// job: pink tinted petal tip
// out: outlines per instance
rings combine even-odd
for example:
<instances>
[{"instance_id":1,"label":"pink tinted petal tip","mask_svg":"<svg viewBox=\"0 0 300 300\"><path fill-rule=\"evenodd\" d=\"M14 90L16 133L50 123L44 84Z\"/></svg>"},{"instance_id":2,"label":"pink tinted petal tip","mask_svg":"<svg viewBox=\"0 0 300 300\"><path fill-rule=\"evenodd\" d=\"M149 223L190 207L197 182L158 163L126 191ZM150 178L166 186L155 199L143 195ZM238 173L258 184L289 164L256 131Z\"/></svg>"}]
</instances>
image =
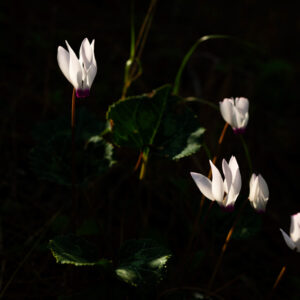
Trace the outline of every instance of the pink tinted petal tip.
<instances>
[{"instance_id":1,"label":"pink tinted petal tip","mask_svg":"<svg viewBox=\"0 0 300 300\"><path fill-rule=\"evenodd\" d=\"M76 97L79 98L84 98L89 96L90 92L90 90L88 89L83 89L85 90L79 89L77 89L76 92Z\"/></svg>"},{"instance_id":2,"label":"pink tinted petal tip","mask_svg":"<svg viewBox=\"0 0 300 300\"><path fill-rule=\"evenodd\" d=\"M222 210L222 211L227 212L233 212L234 210L234 205L230 205L226 206L220 206Z\"/></svg>"},{"instance_id":3,"label":"pink tinted petal tip","mask_svg":"<svg viewBox=\"0 0 300 300\"><path fill-rule=\"evenodd\" d=\"M264 214L265 213L265 209L256 209L256 212L259 214Z\"/></svg>"},{"instance_id":4,"label":"pink tinted petal tip","mask_svg":"<svg viewBox=\"0 0 300 300\"><path fill-rule=\"evenodd\" d=\"M246 128L233 128L234 135L235 134L244 134L246 130Z\"/></svg>"}]
</instances>

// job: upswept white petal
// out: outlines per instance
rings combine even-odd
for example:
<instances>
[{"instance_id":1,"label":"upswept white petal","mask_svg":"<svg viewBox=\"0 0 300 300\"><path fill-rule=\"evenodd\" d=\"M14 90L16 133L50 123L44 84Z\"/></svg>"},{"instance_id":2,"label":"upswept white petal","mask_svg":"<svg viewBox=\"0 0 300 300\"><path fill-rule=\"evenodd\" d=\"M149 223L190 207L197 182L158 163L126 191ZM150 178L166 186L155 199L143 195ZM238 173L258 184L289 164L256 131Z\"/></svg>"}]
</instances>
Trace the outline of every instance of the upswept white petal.
<instances>
[{"instance_id":1,"label":"upswept white petal","mask_svg":"<svg viewBox=\"0 0 300 300\"><path fill-rule=\"evenodd\" d=\"M227 98L226 98L221 102L220 103L220 110L223 117L226 122L230 124L233 129L244 129L247 125L249 119L249 115L248 111L249 107L249 100L243 97L239 97L241 98L235 98L235 100Z\"/></svg>"},{"instance_id":2,"label":"upswept white petal","mask_svg":"<svg viewBox=\"0 0 300 300\"><path fill-rule=\"evenodd\" d=\"M223 201L224 193L224 185L222 177L219 171L211 161L210 162L209 160L212 171L212 193L216 201L221 202Z\"/></svg>"},{"instance_id":3,"label":"upswept white petal","mask_svg":"<svg viewBox=\"0 0 300 300\"><path fill-rule=\"evenodd\" d=\"M266 201L269 199L269 190L266 182L263 177L259 174L258 177L258 185L260 188L260 194L261 198L263 198L265 202Z\"/></svg>"},{"instance_id":4,"label":"upswept white petal","mask_svg":"<svg viewBox=\"0 0 300 300\"><path fill-rule=\"evenodd\" d=\"M97 70L97 65L94 52L95 42L95 40L93 40L91 44L92 52L93 52L92 63Z\"/></svg>"},{"instance_id":5,"label":"upswept white petal","mask_svg":"<svg viewBox=\"0 0 300 300\"><path fill-rule=\"evenodd\" d=\"M244 124L245 119L245 115L240 112L236 107L233 108L234 114L232 127L235 128L244 128L243 124Z\"/></svg>"},{"instance_id":6,"label":"upswept white petal","mask_svg":"<svg viewBox=\"0 0 300 300\"><path fill-rule=\"evenodd\" d=\"M241 189L242 182L241 180L241 176L238 164L236 159L235 156L233 156L230 158L229 165L231 171L232 177L232 186L234 187L235 191L238 195Z\"/></svg>"},{"instance_id":7,"label":"upswept white petal","mask_svg":"<svg viewBox=\"0 0 300 300\"><path fill-rule=\"evenodd\" d=\"M224 206L233 206L235 202L236 201L239 194L236 189L235 189L233 185L232 185L226 198L226 203L225 201Z\"/></svg>"},{"instance_id":8,"label":"upswept white petal","mask_svg":"<svg viewBox=\"0 0 300 300\"><path fill-rule=\"evenodd\" d=\"M298 213L291 216L290 234L290 236L294 243L298 245L300 242L300 213ZM300 252L300 247L298 249Z\"/></svg>"},{"instance_id":9,"label":"upswept white petal","mask_svg":"<svg viewBox=\"0 0 300 300\"><path fill-rule=\"evenodd\" d=\"M226 98L221 102L219 102L219 105L221 114L225 121L231 125L233 122L234 114L233 110L234 104L232 99Z\"/></svg>"},{"instance_id":10,"label":"upswept white petal","mask_svg":"<svg viewBox=\"0 0 300 300\"><path fill-rule=\"evenodd\" d=\"M280 230L287 245L290 249L294 250L296 247L296 246L292 239L280 228Z\"/></svg>"},{"instance_id":11,"label":"upswept white petal","mask_svg":"<svg viewBox=\"0 0 300 300\"><path fill-rule=\"evenodd\" d=\"M57 56L58 64L62 72L67 79L71 82L69 74L69 63L70 57L69 53L62 47L60 46L58 47Z\"/></svg>"},{"instance_id":12,"label":"upswept white petal","mask_svg":"<svg viewBox=\"0 0 300 300\"><path fill-rule=\"evenodd\" d=\"M97 72L97 65L94 53L94 50L95 40L93 40L91 45L86 37L82 43L80 50L80 60L82 64L85 74L85 89L90 89L91 86L93 82Z\"/></svg>"},{"instance_id":13,"label":"upswept white petal","mask_svg":"<svg viewBox=\"0 0 300 300\"><path fill-rule=\"evenodd\" d=\"M224 189L227 194L228 194L230 187L232 183L232 176L230 168L228 164L225 159L223 159L222 164L222 168L225 179L224 180Z\"/></svg>"},{"instance_id":14,"label":"upswept white petal","mask_svg":"<svg viewBox=\"0 0 300 300\"><path fill-rule=\"evenodd\" d=\"M244 117L243 126L242 124L243 127L241 128L245 128L247 126L249 119L249 113L247 112Z\"/></svg>"},{"instance_id":15,"label":"upswept white petal","mask_svg":"<svg viewBox=\"0 0 300 300\"><path fill-rule=\"evenodd\" d=\"M240 98L236 98L235 101L235 105L236 107L239 111L241 113L244 115L246 115L247 112L248 114L249 106L249 102L247 98L241 97Z\"/></svg>"},{"instance_id":16,"label":"upswept white petal","mask_svg":"<svg viewBox=\"0 0 300 300\"><path fill-rule=\"evenodd\" d=\"M249 184L249 188L250 190L248 200L249 198L250 203L253 207L255 209L259 211L265 211L266 205L269 198L269 190L266 182L263 177L259 174L257 177L256 174L252 174Z\"/></svg>"},{"instance_id":17,"label":"upswept white petal","mask_svg":"<svg viewBox=\"0 0 300 300\"><path fill-rule=\"evenodd\" d=\"M206 177L201 174L193 172L190 173L194 181L201 192L205 197L213 201L215 200L215 199L212 193L212 184L210 180Z\"/></svg>"},{"instance_id":18,"label":"upswept white petal","mask_svg":"<svg viewBox=\"0 0 300 300\"><path fill-rule=\"evenodd\" d=\"M92 63L90 66L90 67L87 74L87 83L89 87L91 86L96 75L97 71L97 67L96 65Z\"/></svg>"},{"instance_id":19,"label":"upswept white petal","mask_svg":"<svg viewBox=\"0 0 300 300\"><path fill-rule=\"evenodd\" d=\"M248 199L251 201L255 201L253 200L257 197L258 187L258 178L255 173L253 173L250 180L249 184L249 188L250 190Z\"/></svg>"},{"instance_id":20,"label":"upswept white petal","mask_svg":"<svg viewBox=\"0 0 300 300\"><path fill-rule=\"evenodd\" d=\"M85 70L88 70L92 62L93 56L93 49L90 44L88 39L86 37L82 42L80 49L80 59L79 59L82 64L83 62L83 66Z\"/></svg>"},{"instance_id":21,"label":"upswept white petal","mask_svg":"<svg viewBox=\"0 0 300 300\"><path fill-rule=\"evenodd\" d=\"M79 61L76 55L73 50L70 46L67 41L65 41L69 51L70 58L69 69L70 79L75 89L81 88L83 80L83 74L81 66Z\"/></svg>"}]
</instances>

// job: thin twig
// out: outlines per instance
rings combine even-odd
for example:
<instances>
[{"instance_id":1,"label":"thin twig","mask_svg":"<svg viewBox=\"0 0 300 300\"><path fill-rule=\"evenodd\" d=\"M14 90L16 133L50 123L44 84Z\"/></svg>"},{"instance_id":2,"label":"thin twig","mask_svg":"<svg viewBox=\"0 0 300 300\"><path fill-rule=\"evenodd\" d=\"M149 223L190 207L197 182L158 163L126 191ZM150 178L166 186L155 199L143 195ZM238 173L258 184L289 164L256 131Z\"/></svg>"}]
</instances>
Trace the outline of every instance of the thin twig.
<instances>
[{"instance_id":1,"label":"thin twig","mask_svg":"<svg viewBox=\"0 0 300 300\"><path fill-rule=\"evenodd\" d=\"M232 236L233 233L245 207L247 202L248 202L248 199L245 199L238 213L232 226L229 230L222 248L220 255L216 264L213 272L208 285L208 290L211 290L212 287L217 273L222 262L222 260Z\"/></svg>"},{"instance_id":2,"label":"thin twig","mask_svg":"<svg viewBox=\"0 0 300 300\"><path fill-rule=\"evenodd\" d=\"M278 275L275 281L271 291L270 292L267 298L268 300L271 299L272 299L274 292L282 278L286 270L287 265L284 265L281 269L281 270Z\"/></svg>"}]
</instances>

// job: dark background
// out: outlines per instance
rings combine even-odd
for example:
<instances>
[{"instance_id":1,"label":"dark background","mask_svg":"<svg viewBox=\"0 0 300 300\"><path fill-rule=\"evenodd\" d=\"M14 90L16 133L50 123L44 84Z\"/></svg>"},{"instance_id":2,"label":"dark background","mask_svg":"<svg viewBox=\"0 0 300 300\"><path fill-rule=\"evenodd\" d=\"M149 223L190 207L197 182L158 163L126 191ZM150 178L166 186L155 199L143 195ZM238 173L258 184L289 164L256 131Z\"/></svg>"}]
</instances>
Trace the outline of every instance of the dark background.
<instances>
[{"instance_id":1,"label":"dark background","mask_svg":"<svg viewBox=\"0 0 300 300\"><path fill-rule=\"evenodd\" d=\"M261 173L269 185L270 199L260 233L245 242L235 242L223 265L219 280L223 284L240 273L248 274L221 293L225 299L261 299L271 287L282 265L288 262L288 268L275 296L279 299L300 299L299 255L295 255L286 247L278 228L289 231L290 215L299 211L298 175L299 102L298 98L299 62L299 34L300 24L297 7L289 2L229 1L161 0L157 5L152 25L142 57L143 74L128 91L128 95L143 93L173 81L183 56L199 37L209 34L229 34L251 43L251 49L230 41L209 41L200 46L191 59L184 72L180 94L184 96L197 96L217 104L225 97L248 97L250 102L250 119L245 138L248 144L255 172ZM130 1L2 1L0 5L1 39L1 89L0 114L1 196L0 240L2 261L0 282L3 289L16 269L19 268L8 288L4 299L54 298L60 295L69 295L98 282L92 270L57 265L46 247L47 240L57 233L51 230L23 263L45 223L70 197L69 189L39 179L29 166L29 152L35 145L31 131L41 122L64 116L69 119L72 88L63 76L57 65L57 47L67 40L77 54L83 37L96 40L95 49L98 71L89 97L78 104L94 113L100 120L104 120L107 107L120 98L123 83L124 65L129 56L130 32ZM162 239L178 257L182 254L187 233L195 214L193 209L200 196L189 175L189 171L208 172L208 163L204 152L177 163L154 160L150 164L143 190L143 198L154 202L149 219L144 222L138 210L125 215L117 210L127 201L138 198L135 188L137 173L120 183L118 178L134 166L138 153L117 152L119 163L82 194L83 201L88 199L90 207L83 214L89 215L93 209L97 218L102 219L103 232L108 233L103 252L110 257L115 256L120 243L120 223L125 222L122 240L153 235L150 231L164 231ZM191 105L207 129L206 142L213 153L224 122L210 107L193 103ZM221 155L227 158L232 154L236 154L242 170L247 167L242 147L237 138L228 130ZM206 274L199 271L168 280L159 290L182 285L205 286ZM148 8L148 1L135 1L135 26L139 29ZM187 213L184 217L176 211L180 201L192 202L183 206ZM216 243L215 253L208 258L214 260L223 241L221 237ZM179 183L183 183L184 190L179 196ZM118 286L114 281L107 286ZM100 232L99 243L104 242ZM111 211L109 225L106 221ZM210 273L211 265L204 271ZM109 201L115 201L112 209Z\"/></svg>"}]
</instances>

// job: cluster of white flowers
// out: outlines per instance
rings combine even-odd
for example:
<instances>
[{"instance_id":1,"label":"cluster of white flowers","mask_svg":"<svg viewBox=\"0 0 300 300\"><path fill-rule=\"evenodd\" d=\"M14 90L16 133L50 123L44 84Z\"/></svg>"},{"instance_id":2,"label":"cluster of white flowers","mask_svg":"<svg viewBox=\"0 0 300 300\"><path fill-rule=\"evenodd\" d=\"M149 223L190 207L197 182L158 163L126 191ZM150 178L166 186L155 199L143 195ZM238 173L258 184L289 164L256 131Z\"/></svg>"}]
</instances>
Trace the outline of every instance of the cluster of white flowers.
<instances>
[{"instance_id":1,"label":"cluster of white flowers","mask_svg":"<svg viewBox=\"0 0 300 300\"><path fill-rule=\"evenodd\" d=\"M213 201L217 201L219 205L227 210L232 210L240 192L242 182L239 167L235 157L232 156L228 164L224 158L222 164L222 168L224 176L224 181L216 166L209 160L212 172L212 180L202 174L191 172L191 175L197 186L203 195L207 198ZM219 104L221 114L223 118L232 128L235 133L244 133L249 119L249 102L247 98L242 97L238 98L226 98L221 102ZM260 174L257 175L253 173L250 180L249 185L250 192L248 198L253 208L258 212L265 212L268 199L269 199L269 191L267 183ZM282 234L285 241L289 248L300 252L300 212L291 216L290 235L288 235L280 228Z\"/></svg>"},{"instance_id":2,"label":"cluster of white flowers","mask_svg":"<svg viewBox=\"0 0 300 300\"><path fill-rule=\"evenodd\" d=\"M191 172L191 175L197 186L203 195L210 200L215 201L221 206L229 210L232 210L240 192L242 183L239 167L235 157L233 155L228 164L224 158L222 164L222 168L224 175L224 181L222 178L221 174L214 164L210 160L210 164L212 171L212 182L210 179L199 173ZM255 209L259 212L264 212L269 198L269 191L266 182L260 174L257 176L253 173L249 185L250 187L249 200L254 209Z\"/></svg>"},{"instance_id":3,"label":"cluster of white flowers","mask_svg":"<svg viewBox=\"0 0 300 300\"><path fill-rule=\"evenodd\" d=\"M228 164L224 158L222 164L222 168L224 176L224 181L216 166L209 160L212 171L212 180L199 173L191 172L192 177L202 194L207 198L218 203L222 207L228 210L232 210L240 192L242 183L239 167L236 158L232 156ZM88 96L92 84L97 72L97 65L94 52L94 39L91 44L86 37L82 42L79 53L79 60L66 40L68 51L59 45L57 55L58 64L63 74L73 86L76 91L76 97L81 98ZM249 102L247 98L242 97L238 98L226 98L219 103L221 115L224 119L232 128L235 133L244 133L246 127L249 119ZM248 198L253 208L259 212L264 212L269 198L269 190L266 182L261 175L252 174L249 185L250 190ZM300 213L291 216L290 237L281 229L280 230L287 245L292 249L300 252Z\"/></svg>"}]
</instances>

